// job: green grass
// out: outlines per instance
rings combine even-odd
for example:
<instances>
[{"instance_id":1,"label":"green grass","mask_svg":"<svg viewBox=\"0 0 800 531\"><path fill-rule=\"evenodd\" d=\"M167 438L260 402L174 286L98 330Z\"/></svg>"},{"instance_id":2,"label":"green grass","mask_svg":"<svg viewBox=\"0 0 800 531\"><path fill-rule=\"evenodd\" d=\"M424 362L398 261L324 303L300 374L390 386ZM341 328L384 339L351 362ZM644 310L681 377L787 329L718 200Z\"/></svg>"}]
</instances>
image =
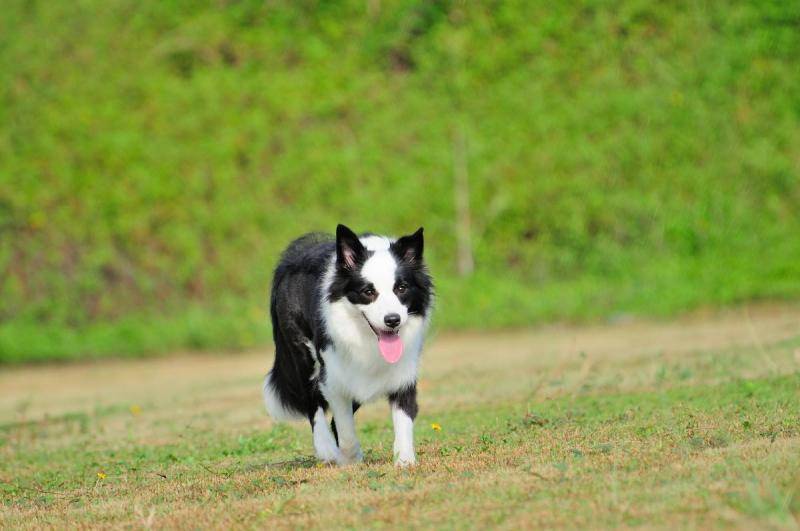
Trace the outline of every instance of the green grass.
<instances>
[{"instance_id":1,"label":"green grass","mask_svg":"<svg viewBox=\"0 0 800 531\"><path fill-rule=\"evenodd\" d=\"M220 305L215 311L197 304L168 315L154 314L132 314L110 322L98 321L75 328L58 323L12 322L0 324L0 350L2 362L10 364L87 360L110 356L125 358L167 354L182 350L224 349L228 351L250 348L267 343L271 339L266 310L262 308L245 308L240 304Z\"/></svg>"},{"instance_id":2,"label":"green grass","mask_svg":"<svg viewBox=\"0 0 800 531\"><path fill-rule=\"evenodd\" d=\"M0 363L113 355L132 356L178 348L237 348L262 341L269 333L261 327L271 270L281 249L298 234L346 223L358 230L399 233L426 226L427 254L440 290L439 324L446 328L507 327L559 319L588 320L619 314L670 315L700 306L726 306L749 300L798 298L800 267L800 161L800 67L799 6L792 2L737 1L672 3L583 1L574 3L337 0L320 5L290 1L83 1L77 5L9 0L0 13L0 359ZM465 136L476 275L455 277L454 137Z\"/></svg>"},{"instance_id":3,"label":"green grass","mask_svg":"<svg viewBox=\"0 0 800 531\"><path fill-rule=\"evenodd\" d=\"M702 323L614 328L617 346L565 356L551 351L555 338L571 331L464 339L482 345L466 348L454 338L440 340L428 352L421 382L422 410L415 427L419 466L401 471L391 465L392 432L385 406L370 406L358 413L358 432L367 458L363 465L341 468L318 465L312 456L307 425L265 425L258 394L258 358L239 358L235 371L215 357L131 361L80 367L19 369L0 383L30 385L30 397L5 402L0 410L0 526L10 528L51 526L268 527L341 528L395 526L427 528L489 526L510 528L639 526L796 528L800 519L800 379L797 336L772 335L759 317L751 325L764 333L757 349L740 329ZM146 382L142 374L178 370L183 379L172 386ZM691 338L715 338L716 346L700 349L674 331L688 328ZM602 329L575 335L591 344L604 342ZM104 395L101 374L114 375L116 392ZM492 359L486 359L484 343L494 345ZM658 337L676 337L675 342L658 343ZM520 345L531 353L519 356Z\"/></svg>"}]
</instances>

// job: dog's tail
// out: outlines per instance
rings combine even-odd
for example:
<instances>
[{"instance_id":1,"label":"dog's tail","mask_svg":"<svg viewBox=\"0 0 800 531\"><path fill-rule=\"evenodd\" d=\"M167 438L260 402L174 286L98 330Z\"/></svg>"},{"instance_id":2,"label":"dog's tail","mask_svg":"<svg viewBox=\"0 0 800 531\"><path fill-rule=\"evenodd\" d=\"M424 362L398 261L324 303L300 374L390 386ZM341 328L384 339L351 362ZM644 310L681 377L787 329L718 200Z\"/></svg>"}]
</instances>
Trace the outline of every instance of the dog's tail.
<instances>
[{"instance_id":1,"label":"dog's tail","mask_svg":"<svg viewBox=\"0 0 800 531\"><path fill-rule=\"evenodd\" d=\"M265 376L263 387L263 398L268 414L276 421L285 421L298 420L302 418L301 414L293 409L286 406L272 380L274 369Z\"/></svg>"}]
</instances>

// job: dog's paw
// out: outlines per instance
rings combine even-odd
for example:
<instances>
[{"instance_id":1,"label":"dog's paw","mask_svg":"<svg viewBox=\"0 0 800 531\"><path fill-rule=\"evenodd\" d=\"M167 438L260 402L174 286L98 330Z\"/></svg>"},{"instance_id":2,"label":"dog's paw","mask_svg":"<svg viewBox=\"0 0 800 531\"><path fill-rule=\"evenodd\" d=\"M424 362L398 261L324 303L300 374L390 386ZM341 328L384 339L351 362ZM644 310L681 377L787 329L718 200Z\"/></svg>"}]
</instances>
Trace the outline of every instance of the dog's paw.
<instances>
[{"instance_id":1,"label":"dog's paw","mask_svg":"<svg viewBox=\"0 0 800 531\"><path fill-rule=\"evenodd\" d=\"M415 455L413 453L408 455L398 454L395 457L394 465L399 468L406 468L415 466L417 464Z\"/></svg>"},{"instance_id":2,"label":"dog's paw","mask_svg":"<svg viewBox=\"0 0 800 531\"><path fill-rule=\"evenodd\" d=\"M348 465L362 462L364 458L361 448L359 443L351 447L344 447L340 448L342 458L337 464L344 465Z\"/></svg>"},{"instance_id":3,"label":"dog's paw","mask_svg":"<svg viewBox=\"0 0 800 531\"><path fill-rule=\"evenodd\" d=\"M340 452L338 448L326 448L321 450L318 449L316 452L316 456L319 461L326 464L340 464L343 459L342 453Z\"/></svg>"},{"instance_id":4,"label":"dog's paw","mask_svg":"<svg viewBox=\"0 0 800 531\"><path fill-rule=\"evenodd\" d=\"M328 437L318 436L318 433L314 433L314 441L315 455L320 462L328 464L338 464L343 458L342 454L331 434Z\"/></svg>"}]
</instances>

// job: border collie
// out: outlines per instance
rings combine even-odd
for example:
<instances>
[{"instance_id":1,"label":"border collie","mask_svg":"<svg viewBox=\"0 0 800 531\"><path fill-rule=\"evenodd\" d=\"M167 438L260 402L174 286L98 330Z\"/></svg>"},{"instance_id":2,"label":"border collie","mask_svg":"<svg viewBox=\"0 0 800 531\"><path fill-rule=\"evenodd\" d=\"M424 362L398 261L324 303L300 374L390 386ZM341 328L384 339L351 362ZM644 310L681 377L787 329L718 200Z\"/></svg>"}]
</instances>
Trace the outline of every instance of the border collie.
<instances>
[{"instance_id":1,"label":"border collie","mask_svg":"<svg viewBox=\"0 0 800 531\"><path fill-rule=\"evenodd\" d=\"M316 457L324 462L344 465L364 460L355 429L354 414L360 405L381 397L388 397L394 428L394 459L397 466L413 465L416 461L413 442L413 422L417 414L416 383L419 360L432 306L433 294L432 282L423 260L423 229L397 239L369 234L359 237L341 223L337 227L335 240L328 235L312 233L293 241L284 252L274 274L270 307L275 347L275 361L263 384L264 402L269 413L276 420L306 418L310 421ZM333 417L329 430L326 418L328 407Z\"/></svg>"}]
</instances>

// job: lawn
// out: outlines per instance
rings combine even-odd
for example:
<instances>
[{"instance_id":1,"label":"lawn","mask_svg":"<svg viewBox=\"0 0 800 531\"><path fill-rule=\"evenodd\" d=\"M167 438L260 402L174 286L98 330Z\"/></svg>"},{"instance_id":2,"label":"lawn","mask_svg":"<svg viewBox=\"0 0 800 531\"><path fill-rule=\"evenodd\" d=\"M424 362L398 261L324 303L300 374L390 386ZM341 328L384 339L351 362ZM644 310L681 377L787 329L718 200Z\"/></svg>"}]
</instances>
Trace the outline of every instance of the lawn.
<instances>
[{"instance_id":1,"label":"lawn","mask_svg":"<svg viewBox=\"0 0 800 531\"><path fill-rule=\"evenodd\" d=\"M722 315L688 317L672 322L622 322L608 326L574 327L558 326L515 332L444 334L431 340L420 379L421 410L416 429L419 466L397 471L391 464L391 427L386 404L369 405L356 416L367 462L360 466L337 468L318 465L313 458L307 425L273 425L262 410L258 385L271 360L269 351L217 356L185 354L162 358L14 368L0 372L0 528L101 526L105 527L216 528L409 526L422 528L497 526L506 528L651 526L704 528L719 527L797 529L800 517L800 309L796 305L736 310Z\"/></svg>"}]
</instances>

